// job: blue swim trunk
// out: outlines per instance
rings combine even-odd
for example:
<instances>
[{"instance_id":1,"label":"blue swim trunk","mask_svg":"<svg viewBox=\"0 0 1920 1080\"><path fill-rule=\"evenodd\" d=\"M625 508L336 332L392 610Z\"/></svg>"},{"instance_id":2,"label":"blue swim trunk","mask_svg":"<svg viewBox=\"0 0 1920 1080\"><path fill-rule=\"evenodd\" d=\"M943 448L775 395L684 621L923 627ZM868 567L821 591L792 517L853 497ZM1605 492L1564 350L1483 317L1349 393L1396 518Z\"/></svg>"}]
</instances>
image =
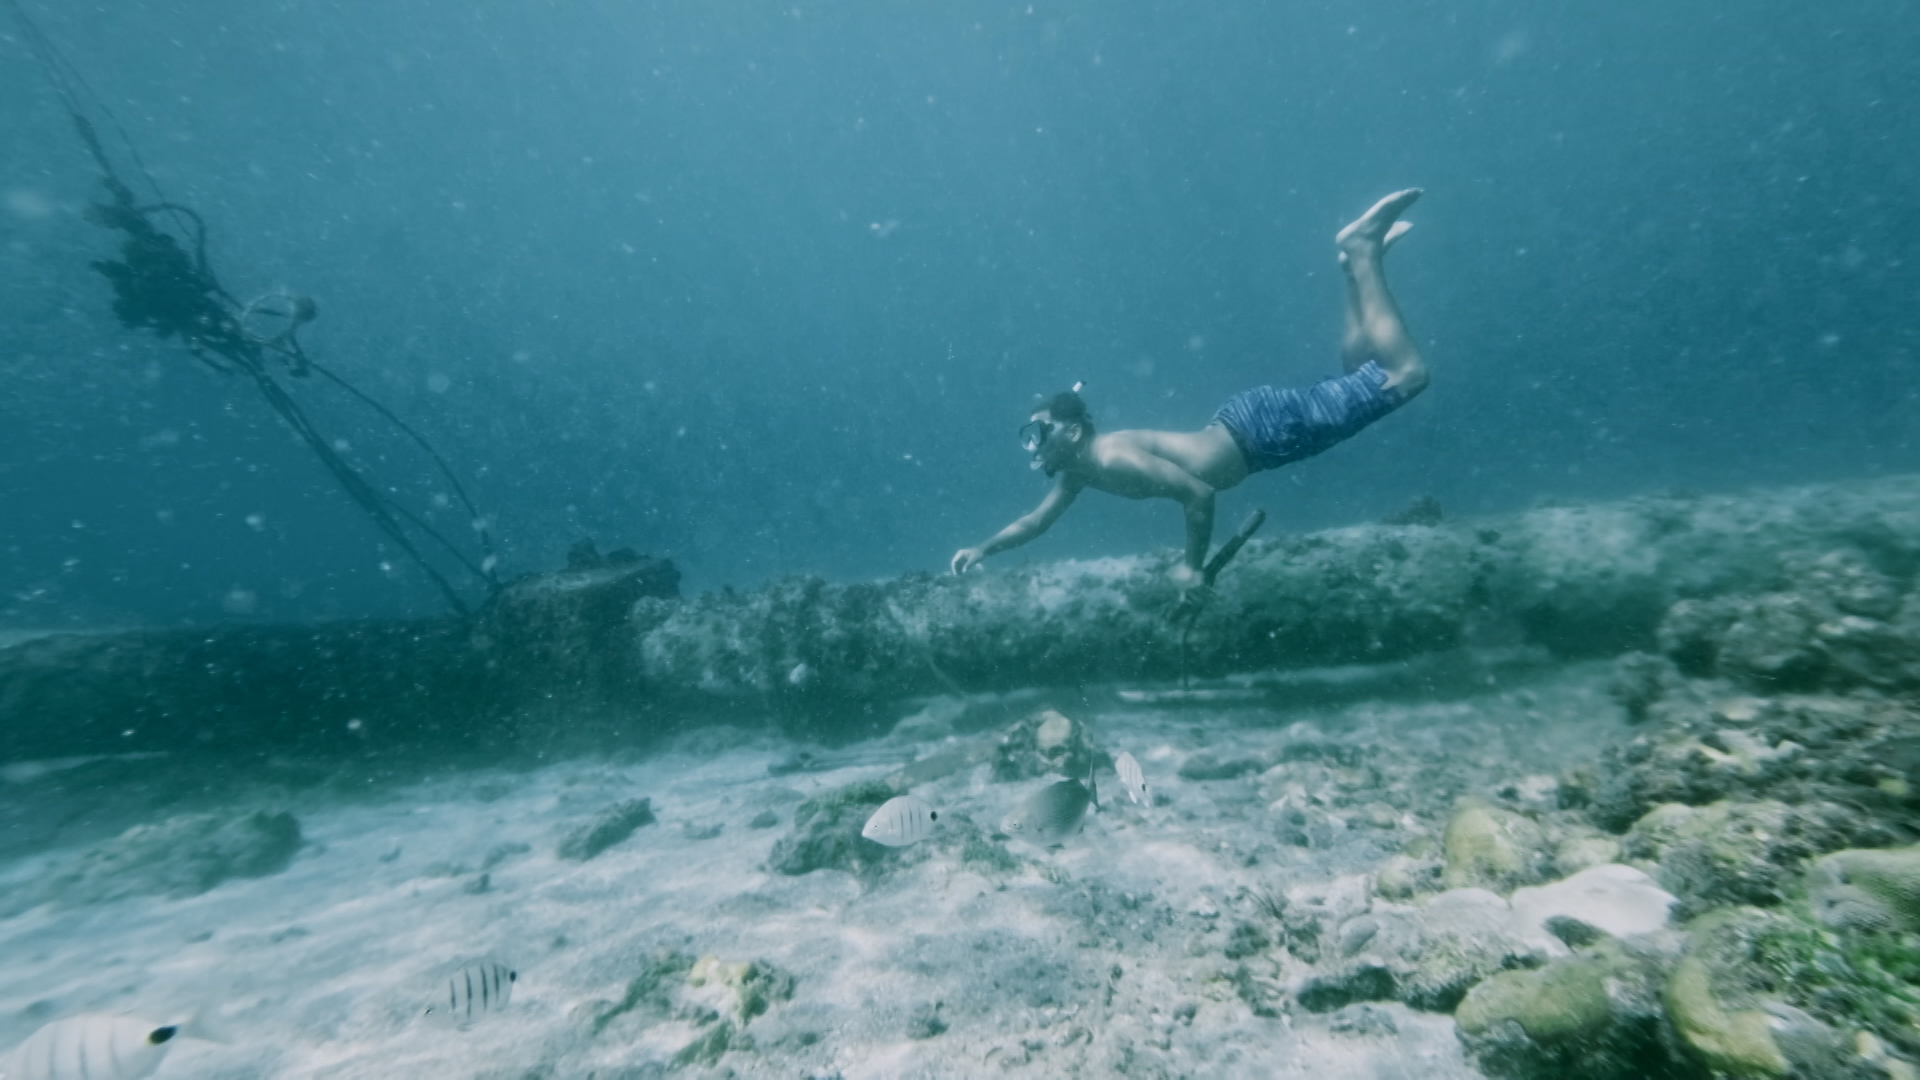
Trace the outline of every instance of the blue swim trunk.
<instances>
[{"instance_id":1,"label":"blue swim trunk","mask_svg":"<svg viewBox=\"0 0 1920 1080\"><path fill-rule=\"evenodd\" d=\"M1212 419L1226 427L1243 454L1250 472L1264 471L1317 455L1350 437L1404 403L1405 396L1384 386L1388 376L1376 361L1369 361L1348 375L1327 379L1303 389L1260 387L1236 395L1218 410Z\"/></svg>"}]
</instances>

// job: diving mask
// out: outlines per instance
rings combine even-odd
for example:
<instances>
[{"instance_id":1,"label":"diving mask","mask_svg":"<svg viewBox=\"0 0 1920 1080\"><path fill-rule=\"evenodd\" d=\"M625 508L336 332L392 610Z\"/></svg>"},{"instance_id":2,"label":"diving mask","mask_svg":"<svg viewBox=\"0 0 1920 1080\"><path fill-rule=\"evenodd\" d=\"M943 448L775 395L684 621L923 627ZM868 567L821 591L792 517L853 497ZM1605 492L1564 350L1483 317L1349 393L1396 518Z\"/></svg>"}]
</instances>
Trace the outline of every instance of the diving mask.
<instances>
[{"instance_id":1,"label":"diving mask","mask_svg":"<svg viewBox=\"0 0 1920 1080\"><path fill-rule=\"evenodd\" d=\"M1031 421L1019 429L1020 444L1027 453L1037 453L1058 425L1050 421L1037 419Z\"/></svg>"}]
</instances>

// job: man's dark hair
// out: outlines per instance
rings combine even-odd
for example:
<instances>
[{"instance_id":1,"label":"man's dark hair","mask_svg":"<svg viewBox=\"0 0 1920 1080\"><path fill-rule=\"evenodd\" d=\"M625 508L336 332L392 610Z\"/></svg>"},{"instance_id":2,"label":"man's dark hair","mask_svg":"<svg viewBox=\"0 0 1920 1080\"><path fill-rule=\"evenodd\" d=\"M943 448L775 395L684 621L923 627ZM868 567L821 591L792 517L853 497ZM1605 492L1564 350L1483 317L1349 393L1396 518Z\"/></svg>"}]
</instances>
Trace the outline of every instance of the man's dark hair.
<instances>
[{"instance_id":1,"label":"man's dark hair","mask_svg":"<svg viewBox=\"0 0 1920 1080\"><path fill-rule=\"evenodd\" d=\"M1064 425L1071 424L1081 424L1089 437L1095 434L1095 429L1090 415L1083 400L1075 390L1063 390L1050 398L1042 408L1048 413L1054 422Z\"/></svg>"}]
</instances>

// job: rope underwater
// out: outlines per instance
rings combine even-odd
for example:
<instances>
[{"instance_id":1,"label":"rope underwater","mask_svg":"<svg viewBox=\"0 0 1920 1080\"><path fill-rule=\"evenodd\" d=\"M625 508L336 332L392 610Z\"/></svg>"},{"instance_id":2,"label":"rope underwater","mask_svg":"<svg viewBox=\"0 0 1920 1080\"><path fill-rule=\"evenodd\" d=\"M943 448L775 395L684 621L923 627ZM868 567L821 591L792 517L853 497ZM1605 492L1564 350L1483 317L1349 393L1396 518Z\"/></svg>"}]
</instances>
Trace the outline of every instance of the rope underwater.
<instances>
[{"instance_id":1,"label":"rope underwater","mask_svg":"<svg viewBox=\"0 0 1920 1080\"><path fill-rule=\"evenodd\" d=\"M494 570L497 560L485 521L446 461L424 437L378 401L308 357L297 338L298 329L318 316L312 299L277 290L243 304L219 282L207 258L207 228L199 213L166 197L117 118L27 14L19 0L0 0L14 15L23 37L101 174L110 200L87 207L86 219L124 234L119 259L91 262L114 288L114 313L127 328L150 330L163 339L177 335L189 354L221 374L246 373L267 403L309 448L332 477L390 541L418 565L457 613L468 614L467 604L409 536L401 520L436 542L492 593L501 588ZM273 372L269 359L278 359L295 379L316 371L415 443L429 458L469 516L483 555L478 565L443 534L385 494L336 450ZM154 202L141 204L107 152L89 115L98 114L111 124ZM179 237L155 223L168 220Z\"/></svg>"}]
</instances>

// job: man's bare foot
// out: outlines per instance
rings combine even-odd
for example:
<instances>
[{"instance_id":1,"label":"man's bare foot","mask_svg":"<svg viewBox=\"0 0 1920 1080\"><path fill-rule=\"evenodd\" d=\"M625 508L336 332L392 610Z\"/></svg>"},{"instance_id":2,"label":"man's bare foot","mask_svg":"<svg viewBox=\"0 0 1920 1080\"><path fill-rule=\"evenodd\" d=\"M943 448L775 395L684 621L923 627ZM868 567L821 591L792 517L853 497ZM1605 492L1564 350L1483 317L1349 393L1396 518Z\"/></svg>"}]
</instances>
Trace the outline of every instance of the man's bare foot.
<instances>
[{"instance_id":1,"label":"man's bare foot","mask_svg":"<svg viewBox=\"0 0 1920 1080\"><path fill-rule=\"evenodd\" d=\"M1393 247L1396 242L1413 228L1413 223L1404 221L1395 221L1388 230L1379 248L1379 254L1383 255ZM1344 267L1348 264L1348 256L1346 250L1341 250L1338 255L1339 264Z\"/></svg>"},{"instance_id":2,"label":"man's bare foot","mask_svg":"<svg viewBox=\"0 0 1920 1080\"><path fill-rule=\"evenodd\" d=\"M1343 265L1350 257L1379 256L1412 227L1410 223L1398 221L1398 217L1421 196L1423 190L1415 188L1401 191L1383 198L1358 219L1336 233L1336 242Z\"/></svg>"}]
</instances>

